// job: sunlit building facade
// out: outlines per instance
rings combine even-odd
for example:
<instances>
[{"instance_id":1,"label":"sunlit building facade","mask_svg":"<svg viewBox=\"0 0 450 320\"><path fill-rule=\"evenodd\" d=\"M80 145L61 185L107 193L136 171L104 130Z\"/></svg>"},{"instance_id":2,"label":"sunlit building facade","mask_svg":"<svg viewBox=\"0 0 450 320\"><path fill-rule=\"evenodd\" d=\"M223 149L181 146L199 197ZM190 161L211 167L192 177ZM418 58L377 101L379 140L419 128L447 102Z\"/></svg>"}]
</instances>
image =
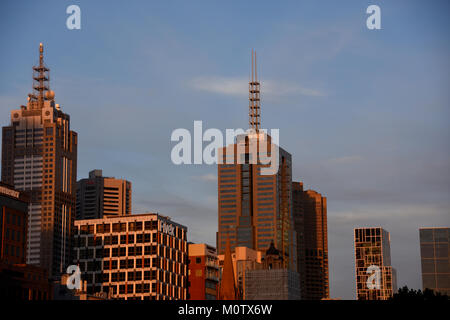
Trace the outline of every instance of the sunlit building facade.
<instances>
[{"instance_id":1,"label":"sunlit building facade","mask_svg":"<svg viewBox=\"0 0 450 320\"><path fill-rule=\"evenodd\" d=\"M380 227L372 228L355 228L354 233L355 263L356 281L356 296L358 300L388 300L397 291L396 278L396 270L391 266L390 243L390 233Z\"/></svg>"},{"instance_id":2,"label":"sunlit building facade","mask_svg":"<svg viewBox=\"0 0 450 320\"><path fill-rule=\"evenodd\" d=\"M189 300L217 300L218 296L219 272L219 262L216 250L217 249L204 243L198 244L190 243L188 246L188 252L189 260L188 258L189 290L189 294L188 296Z\"/></svg>"},{"instance_id":3,"label":"sunlit building facade","mask_svg":"<svg viewBox=\"0 0 450 320\"><path fill-rule=\"evenodd\" d=\"M107 215L112 216L121 216L130 215L132 211L132 183L123 179L117 179L113 177L102 177L102 170L91 170L88 178L77 181L76 214L76 219L100 219Z\"/></svg>"},{"instance_id":4,"label":"sunlit building facade","mask_svg":"<svg viewBox=\"0 0 450 320\"><path fill-rule=\"evenodd\" d=\"M103 293L119 300L158 300L187 299L187 278L188 274L187 255L187 228L162 215L150 213L118 217L107 216L102 219L75 220L76 231L74 241L74 263L80 267L82 279L87 284L86 292L90 294Z\"/></svg>"},{"instance_id":5,"label":"sunlit building facade","mask_svg":"<svg viewBox=\"0 0 450 320\"><path fill-rule=\"evenodd\" d=\"M77 133L70 129L70 116L62 111L60 106L55 101L55 93L49 88L49 69L44 65L43 54L43 44L39 49L39 65L33 68L33 93L28 95L28 101L27 105L11 111L10 125L3 127L2 138L2 181L21 191L25 191L31 199L28 208L27 263L46 268L50 278L57 278L65 270L70 261L72 230L75 217L75 210L77 155Z\"/></svg>"}]
</instances>

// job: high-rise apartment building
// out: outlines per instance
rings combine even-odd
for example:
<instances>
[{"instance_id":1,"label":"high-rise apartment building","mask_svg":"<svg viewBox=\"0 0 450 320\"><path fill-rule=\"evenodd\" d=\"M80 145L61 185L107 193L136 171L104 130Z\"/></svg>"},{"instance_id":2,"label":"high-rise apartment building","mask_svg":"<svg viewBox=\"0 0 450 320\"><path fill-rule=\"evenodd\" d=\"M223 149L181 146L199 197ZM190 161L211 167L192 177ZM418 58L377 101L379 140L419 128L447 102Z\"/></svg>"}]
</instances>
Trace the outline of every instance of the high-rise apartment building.
<instances>
[{"instance_id":1,"label":"high-rise apartment building","mask_svg":"<svg viewBox=\"0 0 450 320\"><path fill-rule=\"evenodd\" d=\"M272 137L263 132L260 127L260 86L254 66L252 52L252 79L249 83L249 122L252 132L238 136L235 143L219 149L218 180L218 211L219 217L217 239L218 254L224 254L226 239L230 240L231 249L242 246L261 251L266 250L272 241L282 253L285 266L296 270L296 239L293 223L291 189L292 173L291 154L274 144ZM267 155L278 161L277 171L273 174L265 175L261 170L267 170L268 165L259 160Z\"/></svg>"},{"instance_id":2,"label":"high-rise apartment building","mask_svg":"<svg viewBox=\"0 0 450 320\"><path fill-rule=\"evenodd\" d=\"M188 246L189 266L188 264L189 276L189 300L216 300L218 296L219 270L219 263L216 250L215 248L206 244L198 244L190 243Z\"/></svg>"},{"instance_id":3,"label":"high-rise apartment building","mask_svg":"<svg viewBox=\"0 0 450 320\"><path fill-rule=\"evenodd\" d=\"M293 208L294 222L297 238L298 272L300 276L300 286L302 299L311 300L329 299L329 278L328 255L327 220L327 206L326 197L313 190L303 190L303 182L292 182L293 196Z\"/></svg>"},{"instance_id":4,"label":"high-rise apartment building","mask_svg":"<svg viewBox=\"0 0 450 320\"><path fill-rule=\"evenodd\" d=\"M94 170L89 173L89 178L77 181L76 200L76 219L100 219L107 215L110 216L121 216L130 215L132 210L131 200L132 188L131 182L122 179L118 179L111 177L102 177L102 170Z\"/></svg>"},{"instance_id":5,"label":"high-rise apartment building","mask_svg":"<svg viewBox=\"0 0 450 320\"><path fill-rule=\"evenodd\" d=\"M423 290L427 288L442 294L450 295L450 228L446 227L442 227L438 228L419 228L420 240L421 263L422 277L422 282Z\"/></svg>"},{"instance_id":6,"label":"high-rise apartment building","mask_svg":"<svg viewBox=\"0 0 450 320\"><path fill-rule=\"evenodd\" d=\"M396 282L396 274L395 269L391 266L390 243L390 236L388 232L380 227L372 228L355 228L354 233L355 259L356 287L356 296L358 300L387 300L397 291Z\"/></svg>"},{"instance_id":7,"label":"high-rise apartment building","mask_svg":"<svg viewBox=\"0 0 450 320\"><path fill-rule=\"evenodd\" d=\"M100 219L75 220L76 233L74 240L74 263L80 267L82 281L86 281L88 294L104 293L109 294L115 299L124 300L156 300L187 299L187 278L188 274L187 255L187 228L173 221L169 218L158 214L150 213L116 217L108 216Z\"/></svg>"},{"instance_id":8,"label":"high-rise apartment building","mask_svg":"<svg viewBox=\"0 0 450 320\"><path fill-rule=\"evenodd\" d=\"M47 269L51 278L56 277L65 270L70 261L72 231L75 214L75 191L77 160L77 134L70 129L70 118L55 101L55 95L49 86L49 69L44 65L43 50L44 45L40 44L39 53L39 65L33 68L33 93L28 95L28 104L12 111L10 125L3 127L2 142L2 181L13 186L18 190L26 192L31 200L28 208L27 263L41 266Z\"/></svg>"}]
</instances>

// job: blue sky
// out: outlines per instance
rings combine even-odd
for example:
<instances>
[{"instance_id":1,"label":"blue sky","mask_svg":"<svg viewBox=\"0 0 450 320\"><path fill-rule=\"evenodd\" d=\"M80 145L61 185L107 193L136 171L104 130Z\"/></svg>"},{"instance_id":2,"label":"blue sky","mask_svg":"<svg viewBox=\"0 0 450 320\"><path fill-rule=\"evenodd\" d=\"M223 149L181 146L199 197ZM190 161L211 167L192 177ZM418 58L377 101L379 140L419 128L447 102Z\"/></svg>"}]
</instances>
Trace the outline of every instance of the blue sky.
<instances>
[{"instance_id":1,"label":"blue sky","mask_svg":"<svg viewBox=\"0 0 450 320\"><path fill-rule=\"evenodd\" d=\"M193 129L193 120L202 120L204 128L247 128L247 93L251 48L257 51L259 72L262 83L262 125L266 128L280 128L280 144L293 155L294 178L328 197L328 215L331 297L354 298L353 227L382 226L391 233L392 264L397 268L399 286L421 287L418 228L422 226L448 226L450 205L449 102L449 21L450 3L442 1L153 1L1 1L0 112L3 126L8 124L10 111L26 103L26 96L31 90L31 66L37 62L39 41L45 44L45 61L51 69L51 86L62 109L71 116L71 128L79 133L78 178L84 177L94 168L102 169L105 175L125 178L133 182L133 212L160 212L189 227L190 241L214 243L217 226L217 196L216 167L203 165L175 166L170 162L171 132L177 128ZM67 30L65 9L73 3L81 7L81 30ZM365 10L372 3L381 7L381 30L367 30Z\"/></svg>"}]
</instances>

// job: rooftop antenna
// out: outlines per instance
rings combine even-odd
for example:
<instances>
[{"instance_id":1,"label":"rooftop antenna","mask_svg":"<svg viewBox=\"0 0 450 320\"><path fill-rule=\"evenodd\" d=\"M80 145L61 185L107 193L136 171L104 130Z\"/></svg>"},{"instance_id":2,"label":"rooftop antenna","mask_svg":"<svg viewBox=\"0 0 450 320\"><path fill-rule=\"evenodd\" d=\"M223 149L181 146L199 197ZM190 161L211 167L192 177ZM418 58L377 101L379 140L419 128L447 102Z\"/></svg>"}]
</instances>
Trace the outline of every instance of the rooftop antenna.
<instances>
[{"instance_id":1,"label":"rooftop antenna","mask_svg":"<svg viewBox=\"0 0 450 320\"><path fill-rule=\"evenodd\" d=\"M259 131L260 127L260 84L258 80L257 71L257 66L256 51L252 50L252 56L251 60L252 65L251 70L251 80L249 83L249 127L257 132Z\"/></svg>"},{"instance_id":2,"label":"rooftop antenna","mask_svg":"<svg viewBox=\"0 0 450 320\"><path fill-rule=\"evenodd\" d=\"M39 66L33 66L33 93L29 95L30 100L37 102L38 108L43 108L44 103L44 99L52 100L54 97L54 93L50 90L49 85L49 68L45 67L43 53L44 52L43 43L40 43L39 48Z\"/></svg>"}]
</instances>

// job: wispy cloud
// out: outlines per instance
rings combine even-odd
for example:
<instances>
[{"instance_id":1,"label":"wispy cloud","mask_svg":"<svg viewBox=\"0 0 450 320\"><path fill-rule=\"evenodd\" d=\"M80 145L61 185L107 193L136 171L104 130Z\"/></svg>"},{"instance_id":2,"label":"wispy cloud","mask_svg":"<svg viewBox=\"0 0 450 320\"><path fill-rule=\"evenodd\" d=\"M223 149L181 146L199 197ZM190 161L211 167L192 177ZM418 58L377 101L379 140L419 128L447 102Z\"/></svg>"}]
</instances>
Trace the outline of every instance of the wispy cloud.
<instances>
[{"instance_id":1,"label":"wispy cloud","mask_svg":"<svg viewBox=\"0 0 450 320\"><path fill-rule=\"evenodd\" d=\"M192 179L207 182L216 182L217 180L217 175L213 174L204 174L206 175L193 176Z\"/></svg>"},{"instance_id":2,"label":"wispy cloud","mask_svg":"<svg viewBox=\"0 0 450 320\"><path fill-rule=\"evenodd\" d=\"M209 76L200 76L191 80L189 84L194 89L207 92L233 96L244 96L248 94L248 79L241 77L231 77ZM318 90L304 87L298 84L292 83L288 83L284 81L264 80L261 84L263 93L272 96L294 95L313 96L317 97L326 95L324 93Z\"/></svg>"}]
</instances>

